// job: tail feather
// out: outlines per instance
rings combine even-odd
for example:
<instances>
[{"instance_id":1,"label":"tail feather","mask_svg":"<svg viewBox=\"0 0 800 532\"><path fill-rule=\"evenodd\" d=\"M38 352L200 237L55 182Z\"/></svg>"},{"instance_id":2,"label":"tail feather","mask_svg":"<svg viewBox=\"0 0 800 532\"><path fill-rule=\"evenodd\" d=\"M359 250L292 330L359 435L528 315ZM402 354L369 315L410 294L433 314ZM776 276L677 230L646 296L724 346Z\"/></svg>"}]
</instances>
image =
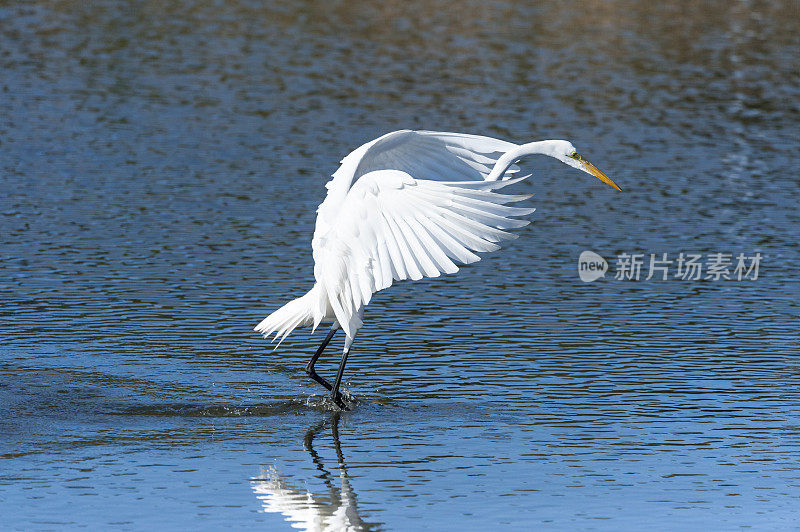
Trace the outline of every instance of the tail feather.
<instances>
[{"instance_id":1,"label":"tail feather","mask_svg":"<svg viewBox=\"0 0 800 532\"><path fill-rule=\"evenodd\" d=\"M275 350L295 328L302 326L312 325L314 321L313 316L312 291L303 296L289 302L268 316L253 329L261 334L268 339L270 334L275 333L271 341L279 340Z\"/></svg>"}]
</instances>

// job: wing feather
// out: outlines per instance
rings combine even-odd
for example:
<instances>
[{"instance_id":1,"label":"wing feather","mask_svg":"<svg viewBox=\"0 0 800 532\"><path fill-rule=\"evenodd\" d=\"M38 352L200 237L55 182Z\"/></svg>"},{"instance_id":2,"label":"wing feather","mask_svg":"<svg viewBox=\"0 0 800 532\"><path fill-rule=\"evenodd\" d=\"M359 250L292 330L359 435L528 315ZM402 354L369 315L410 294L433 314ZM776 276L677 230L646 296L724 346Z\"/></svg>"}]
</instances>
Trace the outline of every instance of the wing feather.
<instances>
[{"instance_id":1,"label":"wing feather","mask_svg":"<svg viewBox=\"0 0 800 532\"><path fill-rule=\"evenodd\" d=\"M458 268L447 255L443 249L441 244L436 241L429 231L429 223L421 223L417 216L418 210L414 209L406 221L418 237L428 255L434 263L434 267L440 272L450 274L458 272Z\"/></svg>"},{"instance_id":2,"label":"wing feather","mask_svg":"<svg viewBox=\"0 0 800 532\"><path fill-rule=\"evenodd\" d=\"M528 215L533 209L507 206L530 196L505 194L496 191L517 180L494 182L485 186L471 186L474 181L456 182L415 179L406 172L395 170L379 170L363 174L344 197L339 215L325 233L314 237L315 277L324 288L338 322L350 337L360 325L360 309L369 302L373 293L388 287L397 280L433 277L458 271L457 263L468 264L479 260L478 252L494 251L499 248L498 243L517 236L504 230L520 227L529 222L514 217Z\"/></svg>"},{"instance_id":3,"label":"wing feather","mask_svg":"<svg viewBox=\"0 0 800 532\"><path fill-rule=\"evenodd\" d=\"M384 213L380 213L381 221L382 235L389 251L390 260L390 264L392 271L392 276L387 286L391 285L392 280L401 280L409 278L405 268L402 254L400 246L392 229Z\"/></svg>"},{"instance_id":4,"label":"wing feather","mask_svg":"<svg viewBox=\"0 0 800 532\"><path fill-rule=\"evenodd\" d=\"M488 176L498 159L506 152L518 146L513 143L483 136L441 132L401 130L388 134L362 146L350 155L358 159L357 164L353 164L351 177L353 182L369 172L386 169L392 169L405 172L415 178L446 181L482 181ZM520 170L514 165L506 171L507 177L511 177Z\"/></svg>"},{"instance_id":5,"label":"wing feather","mask_svg":"<svg viewBox=\"0 0 800 532\"><path fill-rule=\"evenodd\" d=\"M399 280L403 280L409 278L413 280L418 280L422 278L422 274L409 248L405 238L402 232L398 226L394 218L391 214L385 212L383 213L392 236L400 252L400 269L404 272Z\"/></svg>"}]
</instances>

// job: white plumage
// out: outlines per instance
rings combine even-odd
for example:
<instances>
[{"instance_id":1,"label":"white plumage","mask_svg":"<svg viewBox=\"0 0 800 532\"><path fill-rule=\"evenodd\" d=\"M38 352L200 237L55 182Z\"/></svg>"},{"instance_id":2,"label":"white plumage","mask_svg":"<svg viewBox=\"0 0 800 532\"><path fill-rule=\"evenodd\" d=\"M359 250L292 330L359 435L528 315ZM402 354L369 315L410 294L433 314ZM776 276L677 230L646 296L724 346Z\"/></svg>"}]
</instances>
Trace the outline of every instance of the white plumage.
<instances>
[{"instance_id":1,"label":"white plumage","mask_svg":"<svg viewBox=\"0 0 800 532\"><path fill-rule=\"evenodd\" d=\"M523 156L536 153L548 155L596 176L618 189L608 178L579 155L569 142L558 140L542 141L519 145L488 137L455 133L401 130L387 134L363 145L345 157L327 185L328 195L319 207L312 244L315 284L307 294L286 304L259 323L254 329L266 337L273 333L280 343L294 328L329 323L345 332L345 354L362 324L363 310L375 292L391 286L394 281L437 276L458 271L458 264L468 264L479 260L477 253L497 250L501 241L517 237L508 231L530 223L517 217L531 214L535 209L509 206L531 196L500 193L501 189L528 176L514 177L520 170L513 163ZM311 374L318 353L309 365Z\"/></svg>"}]
</instances>

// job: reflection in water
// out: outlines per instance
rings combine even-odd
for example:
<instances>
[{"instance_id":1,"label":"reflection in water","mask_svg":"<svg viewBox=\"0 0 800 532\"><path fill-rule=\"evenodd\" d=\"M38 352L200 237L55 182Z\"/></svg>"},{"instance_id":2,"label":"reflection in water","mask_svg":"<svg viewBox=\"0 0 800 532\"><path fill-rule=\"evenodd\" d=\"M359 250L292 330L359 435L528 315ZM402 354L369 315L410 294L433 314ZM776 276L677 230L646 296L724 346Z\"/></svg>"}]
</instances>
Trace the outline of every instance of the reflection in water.
<instances>
[{"instance_id":1,"label":"reflection in water","mask_svg":"<svg viewBox=\"0 0 800 532\"><path fill-rule=\"evenodd\" d=\"M262 503L264 512L282 514L292 527L308 531L366 531L376 529L375 525L363 522L358 513L356 496L351 487L341 447L338 428L340 416L338 412L308 430L304 438L304 446L311 456L328 491L327 495L323 494L312 494L308 489L291 487L281 476L278 470L273 466L266 468L258 478L251 479L253 490ZM332 474L326 469L320 456L313 446L313 440L328 422L330 422L339 473L340 487L336 483Z\"/></svg>"}]
</instances>

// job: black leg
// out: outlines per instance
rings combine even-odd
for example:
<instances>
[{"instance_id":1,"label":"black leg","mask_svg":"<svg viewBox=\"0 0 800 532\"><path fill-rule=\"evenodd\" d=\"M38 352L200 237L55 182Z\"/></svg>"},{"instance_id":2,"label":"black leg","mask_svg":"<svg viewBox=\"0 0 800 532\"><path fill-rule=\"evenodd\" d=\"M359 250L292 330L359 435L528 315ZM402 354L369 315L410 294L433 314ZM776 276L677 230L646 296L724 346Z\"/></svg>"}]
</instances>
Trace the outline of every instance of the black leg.
<instances>
[{"instance_id":1,"label":"black leg","mask_svg":"<svg viewBox=\"0 0 800 532\"><path fill-rule=\"evenodd\" d=\"M349 410L342 398L342 395L339 391L340 386L349 351L349 349L343 352L342 358L337 375L334 385L331 391L331 398L342 410Z\"/></svg>"},{"instance_id":2,"label":"black leg","mask_svg":"<svg viewBox=\"0 0 800 532\"><path fill-rule=\"evenodd\" d=\"M324 419L314 427L308 430L304 439L304 446L310 453L313 461L320 473L320 477L329 489L331 500L335 500L340 499L340 495L339 491L334 485L332 476L325 468L321 458L317 452L313 449L313 441L318 432L324 427L328 420ZM339 416L338 411L334 415Z\"/></svg>"},{"instance_id":3,"label":"black leg","mask_svg":"<svg viewBox=\"0 0 800 532\"><path fill-rule=\"evenodd\" d=\"M320 346L307 364L306 369L306 373L314 380L322 385L328 390L332 390L332 385L325 379L316 373L314 366L317 360L321 355L326 347L333 337L337 329L332 328Z\"/></svg>"}]
</instances>

